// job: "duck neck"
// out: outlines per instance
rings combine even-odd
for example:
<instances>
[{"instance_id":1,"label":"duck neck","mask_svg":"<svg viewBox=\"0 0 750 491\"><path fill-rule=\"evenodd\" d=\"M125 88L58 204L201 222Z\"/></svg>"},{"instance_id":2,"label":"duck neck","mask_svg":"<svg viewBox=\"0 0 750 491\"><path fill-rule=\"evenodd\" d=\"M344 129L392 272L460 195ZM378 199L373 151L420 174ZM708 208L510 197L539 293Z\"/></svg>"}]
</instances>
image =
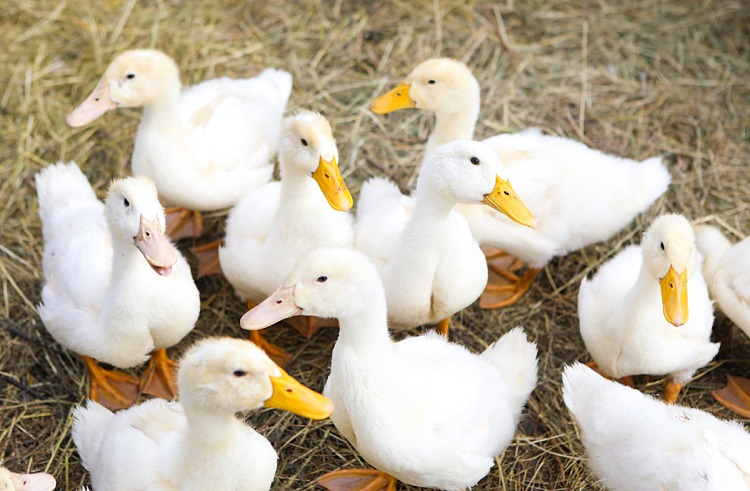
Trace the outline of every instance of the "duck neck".
<instances>
[{"instance_id":1,"label":"duck neck","mask_svg":"<svg viewBox=\"0 0 750 491\"><path fill-rule=\"evenodd\" d=\"M319 205L328 206L317 182L311 177L309 173L295 169L291 170L282 168L281 177L281 196L277 216L290 216L297 217L301 214L315 213ZM284 223L289 223L285 218Z\"/></svg>"},{"instance_id":2,"label":"duck neck","mask_svg":"<svg viewBox=\"0 0 750 491\"><path fill-rule=\"evenodd\" d=\"M458 140L472 140L476 124L479 114L479 99L478 94L475 101L473 97L457 112L448 112L436 111L435 116L435 128L428 140L425 151L425 158L429 157L443 144Z\"/></svg>"},{"instance_id":3,"label":"duck neck","mask_svg":"<svg viewBox=\"0 0 750 491\"><path fill-rule=\"evenodd\" d=\"M643 311L653 309L662 310L662 304L661 291L658 279L654 278L644 262L641 267L639 275L629 294L627 304L629 309L637 309Z\"/></svg>"},{"instance_id":4,"label":"duck neck","mask_svg":"<svg viewBox=\"0 0 750 491\"><path fill-rule=\"evenodd\" d=\"M429 180L425 178L420 178L417 186L416 195L416 201L412 218L409 225L410 230L414 227L428 229L447 220L456 203L455 199L451 199L443 193L439 192Z\"/></svg>"},{"instance_id":5,"label":"duck neck","mask_svg":"<svg viewBox=\"0 0 750 491\"><path fill-rule=\"evenodd\" d=\"M142 125L153 127L169 125L180 124L178 113L178 109L181 90L179 81L176 81L164 90L149 104L144 106Z\"/></svg>"},{"instance_id":6,"label":"duck neck","mask_svg":"<svg viewBox=\"0 0 750 491\"><path fill-rule=\"evenodd\" d=\"M381 288L379 292L374 291L364 295L368 300L364 309L353 315L346 317L339 317L339 336L336 346L342 345L350 348L359 353L374 352L380 352L392 348L392 343L388 329L386 302L385 295Z\"/></svg>"},{"instance_id":7,"label":"duck neck","mask_svg":"<svg viewBox=\"0 0 750 491\"><path fill-rule=\"evenodd\" d=\"M183 407L188 421L186 434L184 443L193 448L203 448L214 452L222 447L231 446L234 437L242 433L236 430L243 424L235 416L233 412L214 408L206 408L198 404L192 404L183 402Z\"/></svg>"},{"instance_id":8,"label":"duck neck","mask_svg":"<svg viewBox=\"0 0 750 491\"><path fill-rule=\"evenodd\" d=\"M119 237L112 236L113 253L112 272L112 284L118 282L124 278L142 270L146 268L150 268L145 258L138 248L133 243Z\"/></svg>"}]
</instances>

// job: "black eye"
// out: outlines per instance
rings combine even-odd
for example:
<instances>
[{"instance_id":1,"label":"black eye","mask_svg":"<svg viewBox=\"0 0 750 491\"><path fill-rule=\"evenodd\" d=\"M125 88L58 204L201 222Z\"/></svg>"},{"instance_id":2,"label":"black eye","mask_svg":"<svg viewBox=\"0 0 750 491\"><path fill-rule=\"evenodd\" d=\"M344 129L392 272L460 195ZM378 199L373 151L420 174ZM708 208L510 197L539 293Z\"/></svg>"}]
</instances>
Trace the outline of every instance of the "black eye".
<instances>
[{"instance_id":1,"label":"black eye","mask_svg":"<svg viewBox=\"0 0 750 491\"><path fill-rule=\"evenodd\" d=\"M664 251L665 249L664 243L662 242L661 241L660 246L661 250Z\"/></svg>"},{"instance_id":2,"label":"black eye","mask_svg":"<svg viewBox=\"0 0 750 491\"><path fill-rule=\"evenodd\" d=\"M433 85L437 82L434 80L430 80L429 79L428 84Z\"/></svg>"},{"instance_id":3,"label":"black eye","mask_svg":"<svg viewBox=\"0 0 750 491\"><path fill-rule=\"evenodd\" d=\"M308 142L303 138L302 140L301 138L301 142L304 146L308 146Z\"/></svg>"},{"instance_id":4,"label":"black eye","mask_svg":"<svg viewBox=\"0 0 750 491\"><path fill-rule=\"evenodd\" d=\"M237 370L233 372L233 375L237 377L242 377L246 375L248 373L245 371L241 370Z\"/></svg>"},{"instance_id":5,"label":"black eye","mask_svg":"<svg viewBox=\"0 0 750 491\"><path fill-rule=\"evenodd\" d=\"M474 165L479 165L480 163L479 159L475 157L471 157L470 162Z\"/></svg>"},{"instance_id":6,"label":"black eye","mask_svg":"<svg viewBox=\"0 0 750 491\"><path fill-rule=\"evenodd\" d=\"M127 75L128 80L129 79L133 79L135 78L135 74L131 74L133 73Z\"/></svg>"},{"instance_id":7,"label":"black eye","mask_svg":"<svg viewBox=\"0 0 750 491\"><path fill-rule=\"evenodd\" d=\"M320 283L323 283L327 281L327 276L319 276L316 281Z\"/></svg>"},{"instance_id":8,"label":"black eye","mask_svg":"<svg viewBox=\"0 0 750 491\"><path fill-rule=\"evenodd\" d=\"M127 207L130 205L129 200L126 198L124 198L124 206Z\"/></svg>"}]
</instances>

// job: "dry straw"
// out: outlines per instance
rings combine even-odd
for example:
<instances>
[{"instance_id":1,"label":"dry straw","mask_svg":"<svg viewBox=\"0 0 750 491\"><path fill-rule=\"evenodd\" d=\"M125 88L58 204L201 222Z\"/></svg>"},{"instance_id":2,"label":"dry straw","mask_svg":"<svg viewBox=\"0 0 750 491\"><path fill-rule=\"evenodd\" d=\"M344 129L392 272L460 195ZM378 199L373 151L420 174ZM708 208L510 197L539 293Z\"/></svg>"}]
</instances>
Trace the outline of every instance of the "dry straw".
<instances>
[{"instance_id":1,"label":"dry straw","mask_svg":"<svg viewBox=\"0 0 750 491\"><path fill-rule=\"evenodd\" d=\"M43 328L35 310L43 281L41 232L32 175L55 160L77 160L101 195L112 176L126 175L141 110L117 110L85 128L67 128L63 117L92 90L109 60L122 49L156 46L174 57L180 65L185 86L216 76L250 77L268 66L285 68L295 76L289 111L306 107L325 113L339 142L342 171L355 195L366 177L388 175L405 188L413 188L424 142L433 122L428 114L414 110L378 117L366 109L368 101L399 81L420 61L438 55L463 59L473 68L482 88L482 108L476 137L538 126L548 133L581 140L595 148L635 159L663 155L675 179L666 196L615 238L551 262L519 305L494 313L473 306L454 317L454 338L477 352L513 326L523 325L540 347L540 379L513 443L498 459L498 464L475 490L526 490L601 489L587 469L578 434L562 404L560 375L563 364L588 359L578 331L576 306L579 281L625 244L637 243L644 228L661 212L680 212L692 219L717 223L735 242L750 232L748 165L750 161L750 14L740 1L513 1L489 4L425 0L260 2L256 1L4 0L0 2L0 203L0 380L0 457L14 470L48 470L57 476L61 489L74 490L88 480L70 439L70 410L83 396L86 381L82 361L56 344ZM313 479L327 471L365 464L330 423L311 422L281 411L262 410L249 419L280 451L279 470L273 489L318 489ZM690 383L680 401L726 418L729 413L713 402L708 390L722 386L726 372L750 377L750 341L721 314L714 327L714 339L723 342L719 356ZM245 308L222 278L199 279L203 310L195 331L173 351L179 352L196 339L215 334L239 336L238 320ZM271 328L270 338L296 355L289 372L314 388L322 389L336 332L323 330L308 341L286 327ZM207 242L222 235L224 213L209 214ZM638 388L657 393L662 383L655 377L637 377Z\"/></svg>"}]
</instances>

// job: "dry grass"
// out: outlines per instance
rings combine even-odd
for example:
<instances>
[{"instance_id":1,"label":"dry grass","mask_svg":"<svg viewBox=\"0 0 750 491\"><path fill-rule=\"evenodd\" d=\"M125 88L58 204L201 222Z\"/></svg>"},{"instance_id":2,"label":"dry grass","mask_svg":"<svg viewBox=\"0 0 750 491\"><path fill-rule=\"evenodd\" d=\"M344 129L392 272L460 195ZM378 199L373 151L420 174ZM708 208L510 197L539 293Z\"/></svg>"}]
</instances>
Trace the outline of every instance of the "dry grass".
<instances>
[{"instance_id":1,"label":"dry grass","mask_svg":"<svg viewBox=\"0 0 750 491\"><path fill-rule=\"evenodd\" d=\"M499 312L485 312L474 306L455 316L455 339L478 351L513 326L522 324L539 345L541 376L515 439L477 489L600 489L586 468L581 443L562 402L560 372L564 363L588 359L577 328L576 299L579 281L624 245L635 242L656 215L670 211L718 224L737 241L750 231L748 164L750 160L750 14L740 1L506 1L502 4L392 0L371 4L336 1L273 2L89 0L80 2L49 0L0 0L0 176L0 252L0 327L0 414L0 455L12 469L50 470L59 480L59 489L73 490L88 481L70 438L70 409L82 399L86 382L82 361L58 346L44 330L35 311L43 281L41 266L42 242L32 175L56 160L77 160L101 193L113 175L126 175L140 110L120 110L83 129L67 128L63 117L92 90L112 55L128 48L155 46L176 57L185 86L219 75L250 76L271 65L292 71L295 85L288 110L305 107L325 112L338 138L342 170L355 196L363 178L387 174L410 188L432 120L426 112L406 111L381 117L367 111L366 104L423 60L440 54L467 61L482 85L483 106L476 137L537 126L549 133L582 140L595 148L637 159L663 154L675 179L667 195L616 238L551 262L519 305ZM310 422L280 411L262 410L248 419L273 442L281 457L274 489L316 489L313 479L328 470L365 464L330 424ZM709 390L722 386L726 372L750 377L750 341L722 315L718 315L713 338L722 342L721 354L689 384L680 401L728 418L728 412L713 402ZM204 308L195 331L173 351L179 352L199 337L218 334L239 336L238 320L244 309L224 279L199 279ZM269 336L298 356L289 371L313 388L322 389L336 332L320 332L309 341L281 326ZM206 241L222 235L223 212L211 217ZM638 377L638 388L658 393L662 383L654 377Z\"/></svg>"}]
</instances>

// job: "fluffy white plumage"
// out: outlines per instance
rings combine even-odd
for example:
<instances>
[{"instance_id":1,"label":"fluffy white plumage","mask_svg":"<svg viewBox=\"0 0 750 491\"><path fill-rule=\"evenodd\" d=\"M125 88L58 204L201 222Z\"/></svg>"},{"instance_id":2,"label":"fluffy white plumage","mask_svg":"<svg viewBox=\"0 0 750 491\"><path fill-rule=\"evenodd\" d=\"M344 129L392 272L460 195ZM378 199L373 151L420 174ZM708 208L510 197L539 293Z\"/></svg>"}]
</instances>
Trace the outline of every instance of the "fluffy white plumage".
<instances>
[{"instance_id":1,"label":"fluffy white plumage","mask_svg":"<svg viewBox=\"0 0 750 491\"><path fill-rule=\"evenodd\" d=\"M707 413L696 409L666 404L640 392L604 378L582 364L578 363L565 368L563 375L563 392L565 403L579 426L591 469L603 485L611 491L647 491L664 490L697 491L750 491L750 435L738 423L722 421Z\"/></svg>"},{"instance_id":2,"label":"fluffy white plumage","mask_svg":"<svg viewBox=\"0 0 750 491\"><path fill-rule=\"evenodd\" d=\"M168 245L178 258L168 277L155 272L133 242L138 232L139 215L151 221L157 217L163 231L164 214L152 182L143 177L120 180L111 184L106 207L97 197L76 163L50 165L37 174L36 181L44 241L43 268L46 282L38 312L46 328L59 343L72 351L120 367L131 367L146 361L151 351L172 346L178 342L193 328L200 309L199 293L193 281L188 264L173 245Z\"/></svg>"}]
</instances>

